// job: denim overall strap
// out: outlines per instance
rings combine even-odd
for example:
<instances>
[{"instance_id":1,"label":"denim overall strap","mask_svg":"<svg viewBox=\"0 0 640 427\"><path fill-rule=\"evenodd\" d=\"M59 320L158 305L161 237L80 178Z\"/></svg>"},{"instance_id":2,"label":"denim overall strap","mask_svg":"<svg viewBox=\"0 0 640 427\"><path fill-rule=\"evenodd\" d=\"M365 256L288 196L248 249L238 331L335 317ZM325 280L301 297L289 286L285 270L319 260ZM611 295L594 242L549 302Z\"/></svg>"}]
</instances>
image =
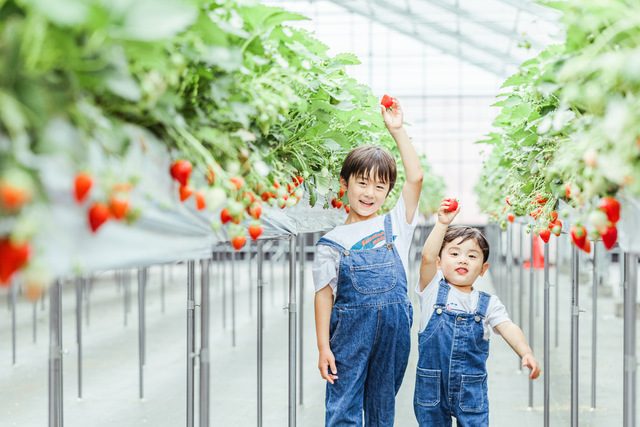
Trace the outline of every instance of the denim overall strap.
<instances>
[{"instance_id":1,"label":"denim overall strap","mask_svg":"<svg viewBox=\"0 0 640 427\"><path fill-rule=\"evenodd\" d=\"M389 214L386 214L385 217L384 222L385 240L387 244L388 245L393 243L393 232L392 227L391 218Z\"/></svg>"},{"instance_id":2,"label":"denim overall strap","mask_svg":"<svg viewBox=\"0 0 640 427\"><path fill-rule=\"evenodd\" d=\"M340 252L344 252L345 249L342 246L335 242L324 237L321 237L316 244L317 245L326 245L336 247Z\"/></svg>"},{"instance_id":3,"label":"denim overall strap","mask_svg":"<svg viewBox=\"0 0 640 427\"><path fill-rule=\"evenodd\" d=\"M436 305L435 303L434 308L445 308L450 288L446 281L443 277L438 284L439 288L437 296Z\"/></svg>"},{"instance_id":4,"label":"denim overall strap","mask_svg":"<svg viewBox=\"0 0 640 427\"><path fill-rule=\"evenodd\" d=\"M489 303L491 296L491 295L481 291L479 291L479 298L476 310L475 311L475 315L481 317L483 320L486 316L486 313Z\"/></svg>"}]
</instances>

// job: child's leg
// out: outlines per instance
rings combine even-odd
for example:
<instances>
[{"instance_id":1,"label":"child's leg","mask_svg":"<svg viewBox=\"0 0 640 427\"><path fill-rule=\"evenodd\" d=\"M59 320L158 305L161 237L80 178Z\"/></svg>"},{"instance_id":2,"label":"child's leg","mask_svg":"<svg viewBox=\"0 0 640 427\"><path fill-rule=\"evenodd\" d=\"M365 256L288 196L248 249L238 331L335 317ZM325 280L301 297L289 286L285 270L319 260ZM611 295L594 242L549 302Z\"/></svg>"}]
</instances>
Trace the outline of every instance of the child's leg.
<instances>
[{"instance_id":1,"label":"child's leg","mask_svg":"<svg viewBox=\"0 0 640 427\"><path fill-rule=\"evenodd\" d=\"M395 396L401 385L406 370L410 349L410 332L412 312L410 303L384 305L378 308L378 322L375 340L372 350L365 388L364 397L365 426L394 426Z\"/></svg>"},{"instance_id":2,"label":"child's leg","mask_svg":"<svg viewBox=\"0 0 640 427\"><path fill-rule=\"evenodd\" d=\"M443 398L444 393L440 370L424 369L418 367L417 369L414 399L414 412L420 427L452 427L452 422L451 412L446 398Z\"/></svg>"},{"instance_id":3,"label":"child's leg","mask_svg":"<svg viewBox=\"0 0 640 427\"><path fill-rule=\"evenodd\" d=\"M462 381L459 393L454 394L453 401L453 410L459 427L489 427L489 412L488 393L486 381L486 374L479 375L462 375Z\"/></svg>"},{"instance_id":4,"label":"child's leg","mask_svg":"<svg viewBox=\"0 0 640 427\"><path fill-rule=\"evenodd\" d=\"M326 408L325 426L329 427L340 426L363 426L363 399L366 379L371 349L373 345L377 321L377 311L372 308L338 309L334 315L332 312L332 326L331 347L335 358L338 378L333 384L327 383L325 404Z\"/></svg>"}]
</instances>

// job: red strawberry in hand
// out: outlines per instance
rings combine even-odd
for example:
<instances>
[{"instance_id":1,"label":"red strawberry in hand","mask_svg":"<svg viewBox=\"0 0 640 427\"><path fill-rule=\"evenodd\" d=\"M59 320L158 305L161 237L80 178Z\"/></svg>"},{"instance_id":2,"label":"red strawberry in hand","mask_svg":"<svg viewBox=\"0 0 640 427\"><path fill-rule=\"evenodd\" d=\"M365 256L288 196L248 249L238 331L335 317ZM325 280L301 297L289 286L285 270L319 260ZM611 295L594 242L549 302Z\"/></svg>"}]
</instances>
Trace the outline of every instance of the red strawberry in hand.
<instances>
[{"instance_id":1,"label":"red strawberry in hand","mask_svg":"<svg viewBox=\"0 0 640 427\"><path fill-rule=\"evenodd\" d=\"M617 238L617 228L614 226L610 226L606 228L605 232L601 234L602 239L604 245L607 250L609 250L613 248L616 242Z\"/></svg>"},{"instance_id":2,"label":"red strawberry in hand","mask_svg":"<svg viewBox=\"0 0 640 427\"><path fill-rule=\"evenodd\" d=\"M448 199L445 199L449 204L448 208L444 211L448 212L452 212L457 210L458 206L458 202L456 199L450 198L446 198Z\"/></svg>"},{"instance_id":3,"label":"red strawberry in hand","mask_svg":"<svg viewBox=\"0 0 640 427\"><path fill-rule=\"evenodd\" d=\"M585 245L587 235L585 227L580 225L575 225L571 227L571 236L574 243L577 247L582 249Z\"/></svg>"},{"instance_id":4,"label":"red strawberry in hand","mask_svg":"<svg viewBox=\"0 0 640 427\"><path fill-rule=\"evenodd\" d=\"M82 172L77 174L75 178L74 187L76 202L81 203L84 201L93 185L93 180L91 175L87 173Z\"/></svg>"},{"instance_id":5,"label":"red strawberry in hand","mask_svg":"<svg viewBox=\"0 0 640 427\"><path fill-rule=\"evenodd\" d=\"M187 160L178 160L171 166L170 171L171 176L176 180L183 186L187 186L192 170L192 164Z\"/></svg>"},{"instance_id":6,"label":"red strawberry in hand","mask_svg":"<svg viewBox=\"0 0 640 427\"><path fill-rule=\"evenodd\" d=\"M10 279L14 273L20 269L28 260L30 256L30 247L28 243L25 243L16 245L9 239L5 238L0 240L0 286L8 286L10 283Z\"/></svg>"},{"instance_id":7,"label":"red strawberry in hand","mask_svg":"<svg viewBox=\"0 0 640 427\"><path fill-rule=\"evenodd\" d=\"M91 229L94 233L109 219L110 213L109 209L105 203L95 202L90 208L88 212L88 217Z\"/></svg>"},{"instance_id":8,"label":"red strawberry in hand","mask_svg":"<svg viewBox=\"0 0 640 427\"><path fill-rule=\"evenodd\" d=\"M393 98L385 94L382 98L381 101L381 105L382 105L387 109L391 108L393 104Z\"/></svg>"}]
</instances>

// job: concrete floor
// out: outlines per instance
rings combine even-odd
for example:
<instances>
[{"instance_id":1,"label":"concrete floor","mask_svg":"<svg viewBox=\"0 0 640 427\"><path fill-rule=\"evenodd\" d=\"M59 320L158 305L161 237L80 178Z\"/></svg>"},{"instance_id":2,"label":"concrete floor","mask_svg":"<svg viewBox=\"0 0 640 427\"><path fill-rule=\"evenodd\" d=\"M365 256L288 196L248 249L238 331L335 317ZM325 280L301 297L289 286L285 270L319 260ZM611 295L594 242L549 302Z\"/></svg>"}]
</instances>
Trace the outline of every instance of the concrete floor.
<instances>
[{"instance_id":1,"label":"concrete floor","mask_svg":"<svg viewBox=\"0 0 640 427\"><path fill-rule=\"evenodd\" d=\"M150 269L146 303L147 359L144 369L144 398L139 400L137 285L132 273L131 304L125 327L124 288L116 286L114 272L106 272L95 277L89 296L89 316L83 320L83 373L82 398L78 398L78 347L76 343L75 290L73 282L65 282L63 287L64 399L64 425L69 426L181 426L186 424L186 272L184 264L166 268L166 305L163 313L161 301L161 267ZM212 266L211 311L211 426L257 426L255 288L250 292L247 263L239 262L236 267L234 302L232 306L230 267L228 262L224 306L220 264ZM6 289L1 289L0 298L0 426L45 426L48 419L48 302L34 306L18 295L16 310L17 327L16 364L12 363L11 312ZM591 329L592 320L590 271L586 270L580 286L580 306L586 310L580 317L580 426L622 425L623 319L615 316L615 307L621 300L615 264L604 283L609 295L598 298L596 409L591 409ZM288 316L284 309L286 293L285 264L265 262L266 289L264 299L264 396L263 426L288 426L288 365ZM543 376L533 383L533 408L528 408L529 384L527 374L518 370L519 358L499 336L492 336L489 363L489 395L492 426L543 426ZM297 425L307 427L324 426L324 383L318 375L313 318L313 291L310 266L307 262L305 290L300 301L303 336L302 354L303 368L302 403L297 406ZM570 282L567 269L560 268L559 347L554 346L554 313L552 309L551 392L551 426L567 426L570 419ZM405 380L397 398L396 426L416 426L412 405L417 348L414 344ZM542 366L542 305L536 309L534 351ZM494 280L489 273L477 285L481 289L494 293ZM523 329L528 336L528 311ZM33 342L34 315L37 337ZM233 311L235 315L235 347L234 343ZM420 309L414 305L416 321ZM541 271L537 283L542 288ZM542 290L535 296L541 302ZM510 312L518 319L516 308Z\"/></svg>"}]
</instances>

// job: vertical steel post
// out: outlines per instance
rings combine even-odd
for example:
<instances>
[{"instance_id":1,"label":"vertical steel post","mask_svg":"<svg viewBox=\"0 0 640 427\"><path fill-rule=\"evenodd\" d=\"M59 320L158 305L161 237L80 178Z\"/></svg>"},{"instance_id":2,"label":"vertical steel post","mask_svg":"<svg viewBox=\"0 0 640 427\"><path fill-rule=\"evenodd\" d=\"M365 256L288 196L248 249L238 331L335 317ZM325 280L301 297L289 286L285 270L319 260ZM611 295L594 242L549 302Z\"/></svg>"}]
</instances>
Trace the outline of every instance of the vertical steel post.
<instances>
[{"instance_id":1,"label":"vertical steel post","mask_svg":"<svg viewBox=\"0 0 640 427\"><path fill-rule=\"evenodd\" d=\"M48 382L49 400L49 416L48 423L49 427L61 427L63 418L62 406L62 344L61 325L62 321L61 304L61 284L60 280L56 280L50 289L50 336L49 359L49 378Z\"/></svg>"},{"instance_id":2,"label":"vertical steel post","mask_svg":"<svg viewBox=\"0 0 640 427\"><path fill-rule=\"evenodd\" d=\"M519 243L519 255L518 259L519 269L519 278L518 301L518 324L520 327L524 327L524 315L523 311L524 305L524 260L523 243L524 239L523 236L524 224L520 224L518 239ZM521 363L518 364L520 371L522 368Z\"/></svg>"},{"instance_id":3,"label":"vertical steel post","mask_svg":"<svg viewBox=\"0 0 640 427\"><path fill-rule=\"evenodd\" d=\"M236 270L236 252L234 249L231 253L231 304L232 326L232 347L236 347L236 323L235 302Z\"/></svg>"},{"instance_id":4,"label":"vertical steel post","mask_svg":"<svg viewBox=\"0 0 640 427\"><path fill-rule=\"evenodd\" d=\"M12 364L15 365L16 363L16 335L17 337L16 328L17 327L16 320L16 311L17 289L17 282L15 279L11 281L10 293L11 305L12 341Z\"/></svg>"},{"instance_id":5,"label":"vertical steel post","mask_svg":"<svg viewBox=\"0 0 640 427\"><path fill-rule=\"evenodd\" d=\"M146 268L144 267L138 269L138 325L139 347L139 398L144 399L144 367L146 362L145 345L146 339L145 335L146 333L145 316L145 300Z\"/></svg>"},{"instance_id":6,"label":"vertical steel post","mask_svg":"<svg viewBox=\"0 0 640 427\"><path fill-rule=\"evenodd\" d=\"M563 239L561 234L557 239L556 254L555 279L555 347L557 348L559 345L559 274L561 255L562 241Z\"/></svg>"},{"instance_id":7,"label":"vertical steel post","mask_svg":"<svg viewBox=\"0 0 640 427\"><path fill-rule=\"evenodd\" d=\"M544 368L544 427L549 427L550 417L550 350L549 346L550 336L550 324L549 320L550 304L549 262L549 243L544 243L544 297L544 360L543 364Z\"/></svg>"},{"instance_id":8,"label":"vertical steel post","mask_svg":"<svg viewBox=\"0 0 640 427\"><path fill-rule=\"evenodd\" d=\"M534 268L534 241L535 235L532 229L530 233L531 238L530 269L529 294L529 334L530 338L529 340L532 351L534 348L534 343L535 339L534 330L534 275L535 277ZM529 409L533 408L533 380L529 379L528 396L528 407ZM520 368L522 371L521 362L520 364Z\"/></svg>"},{"instance_id":9,"label":"vertical steel post","mask_svg":"<svg viewBox=\"0 0 640 427\"><path fill-rule=\"evenodd\" d=\"M571 427L579 427L578 417L579 405L578 398L579 392L578 388L579 378L579 314L580 310L579 305L579 269L578 250L576 246L572 244L572 274L571 323L571 401Z\"/></svg>"},{"instance_id":10,"label":"vertical steel post","mask_svg":"<svg viewBox=\"0 0 640 427\"><path fill-rule=\"evenodd\" d=\"M252 268L252 259L251 238L247 243L247 255L246 253L247 261L248 274L249 294L249 315L252 316L253 314L253 288L252 283L253 285Z\"/></svg>"},{"instance_id":11,"label":"vertical steel post","mask_svg":"<svg viewBox=\"0 0 640 427\"><path fill-rule=\"evenodd\" d=\"M195 378L194 374L195 362L195 276L195 261L189 260L187 263L187 397L186 402L187 406L186 411L186 427L194 427L194 383Z\"/></svg>"},{"instance_id":12,"label":"vertical steel post","mask_svg":"<svg viewBox=\"0 0 640 427\"><path fill-rule=\"evenodd\" d=\"M295 270L296 266L295 259L296 249L295 251L296 239L292 234L289 239L289 302L288 306L289 316L289 419L289 426L296 426L296 362L297 312L296 290L295 281Z\"/></svg>"},{"instance_id":13,"label":"vertical steel post","mask_svg":"<svg viewBox=\"0 0 640 427\"><path fill-rule=\"evenodd\" d=\"M506 301L508 301L508 310L512 312L514 309L514 296L512 268L513 264L513 255L512 238L513 226L511 223L507 223L507 232L506 239L507 237L506 260Z\"/></svg>"},{"instance_id":14,"label":"vertical steel post","mask_svg":"<svg viewBox=\"0 0 640 427\"><path fill-rule=\"evenodd\" d=\"M76 291L76 335L77 351L78 389L78 398L82 398L82 303L83 277L76 277L75 283Z\"/></svg>"},{"instance_id":15,"label":"vertical steel post","mask_svg":"<svg viewBox=\"0 0 640 427\"><path fill-rule=\"evenodd\" d=\"M165 287L166 283L165 276L165 265L162 265L161 268L161 312L165 314Z\"/></svg>"},{"instance_id":16,"label":"vertical steel post","mask_svg":"<svg viewBox=\"0 0 640 427\"><path fill-rule=\"evenodd\" d=\"M200 260L201 272L201 299L200 308L201 322L200 327L201 331L200 348L200 403L200 415L199 419L200 427L208 427L210 422L210 371L209 348L210 310L210 304L209 291L210 279L209 275L210 259Z\"/></svg>"},{"instance_id":17,"label":"vertical steel post","mask_svg":"<svg viewBox=\"0 0 640 427\"><path fill-rule=\"evenodd\" d=\"M258 239L257 270L257 426L262 427L263 403L263 288L264 290L263 274L264 254L263 249L264 241Z\"/></svg>"},{"instance_id":18,"label":"vertical steel post","mask_svg":"<svg viewBox=\"0 0 640 427\"><path fill-rule=\"evenodd\" d=\"M227 319L226 308L226 270L227 246L225 245L221 247L220 256L221 254L222 282L222 321L223 329L227 330L226 317Z\"/></svg>"},{"instance_id":19,"label":"vertical steel post","mask_svg":"<svg viewBox=\"0 0 640 427\"><path fill-rule=\"evenodd\" d=\"M36 319L37 315L36 316L37 306L37 301L34 301L32 308L32 320L33 324L32 333L32 339L33 343L36 343L37 339L37 323Z\"/></svg>"},{"instance_id":20,"label":"vertical steel post","mask_svg":"<svg viewBox=\"0 0 640 427\"><path fill-rule=\"evenodd\" d=\"M627 253L624 255L625 263L624 300L624 373L623 385L624 389L623 404L623 427L635 427L636 421L636 373L637 369L636 346L637 276L638 255Z\"/></svg>"},{"instance_id":21,"label":"vertical steel post","mask_svg":"<svg viewBox=\"0 0 640 427\"><path fill-rule=\"evenodd\" d=\"M598 253L597 249L598 245L598 241L593 241L593 280L592 303L592 343L591 377L591 409L595 409L596 405L596 369L597 347L597 305L598 283L597 261Z\"/></svg>"},{"instance_id":22,"label":"vertical steel post","mask_svg":"<svg viewBox=\"0 0 640 427\"><path fill-rule=\"evenodd\" d=\"M303 353L304 349L303 345L304 341L304 285L305 263L305 239L306 235L299 235L300 242L299 265L299 289L300 287L299 296L299 334L298 332L299 340L299 380L298 378L299 386L299 404L303 405L303 360L304 362Z\"/></svg>"}]
</instances>

